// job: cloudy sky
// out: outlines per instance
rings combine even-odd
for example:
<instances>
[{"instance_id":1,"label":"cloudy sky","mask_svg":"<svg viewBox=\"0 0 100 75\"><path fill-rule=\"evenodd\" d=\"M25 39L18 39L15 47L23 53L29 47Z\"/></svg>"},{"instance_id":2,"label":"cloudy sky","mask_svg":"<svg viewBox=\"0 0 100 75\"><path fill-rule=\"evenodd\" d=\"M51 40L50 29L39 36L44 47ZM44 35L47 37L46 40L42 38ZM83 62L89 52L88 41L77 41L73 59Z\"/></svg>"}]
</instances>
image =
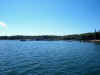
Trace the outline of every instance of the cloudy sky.
<instances>
[{"instance_id":1,"label":"cloudy sky","mask_svg":"<svg viewBox=\"0 0 100 75\"><path fill-rule=\"evenodd\" d=\"M95 27L98 31L100 28L100 0L0 0L0 35L22 35L20 34L27 35L45 35L47 34L52 35L50 34L62 35L71 34L82 33L94 31Z\"/></svg>"}]
</instances>

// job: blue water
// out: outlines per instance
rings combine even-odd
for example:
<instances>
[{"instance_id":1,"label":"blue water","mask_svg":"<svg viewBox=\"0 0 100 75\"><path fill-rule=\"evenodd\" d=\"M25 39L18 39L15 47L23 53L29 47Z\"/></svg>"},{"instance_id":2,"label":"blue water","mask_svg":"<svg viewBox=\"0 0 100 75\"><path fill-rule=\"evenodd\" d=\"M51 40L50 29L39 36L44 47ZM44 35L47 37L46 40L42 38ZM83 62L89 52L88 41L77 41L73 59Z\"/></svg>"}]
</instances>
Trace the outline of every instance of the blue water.
<instances>
[{"instance_id":1,"label":"blue water","mask_svg":"<svg viewBox=\"0 0 100 75\"><path fill-rule=\"evenodd\" d=\"M100 75L100 44L98 43L81 42L75 41L24 41L26 42L22 41L1 40L0 43L0 75Z\"/></svg>"}]
</instances>

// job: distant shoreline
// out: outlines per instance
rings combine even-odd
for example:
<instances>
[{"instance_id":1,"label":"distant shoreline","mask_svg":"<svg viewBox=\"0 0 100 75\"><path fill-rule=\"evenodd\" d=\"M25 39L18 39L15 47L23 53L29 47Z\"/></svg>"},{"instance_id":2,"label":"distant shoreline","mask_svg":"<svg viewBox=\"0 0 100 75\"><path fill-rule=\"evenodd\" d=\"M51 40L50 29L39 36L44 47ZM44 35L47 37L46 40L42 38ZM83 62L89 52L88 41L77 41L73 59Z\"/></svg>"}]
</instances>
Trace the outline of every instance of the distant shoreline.
<instances>
[{"instance_id":1,"label":"distant shoreline","mask_svg":"<svg viewBox=\"0 0 100 75\"><path fill-rule=\"evenodd\" d=\"M78 34L68 35L59 36L55 35L48 35L34 36L28 36L22 35L8 36L0 36L0 40L16 40L25 41L29 40L30 41L32 40L35 41L33 40L38 41L43 41L41 40L46 41L53 41L66 40L64 41L70 40L74 40L85 41L96 42L100 42L100 32L93 32L89 33Z\"/></svg>"}]
</instances>

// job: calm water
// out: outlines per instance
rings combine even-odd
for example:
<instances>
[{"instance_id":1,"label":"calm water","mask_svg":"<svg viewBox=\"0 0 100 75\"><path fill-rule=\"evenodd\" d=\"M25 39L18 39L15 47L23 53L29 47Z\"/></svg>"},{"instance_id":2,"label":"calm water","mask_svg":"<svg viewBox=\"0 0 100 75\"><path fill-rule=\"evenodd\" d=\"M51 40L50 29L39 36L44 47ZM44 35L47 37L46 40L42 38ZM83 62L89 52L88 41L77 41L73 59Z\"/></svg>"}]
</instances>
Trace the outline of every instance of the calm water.
<instances>
[{"instance_id":1,"label":"calm water","mask_svg":"<svg viewBox=\"0 0 100 75\"><path fill-rule=\"evenodd\" d=\"M1 41L0 42L0 75L100 75L100 44L95 43L81 42L75 41L71 42L65 41L27 41L23 42L19 41L8 41L3 40Z\"/></svg>"}]
</instances>

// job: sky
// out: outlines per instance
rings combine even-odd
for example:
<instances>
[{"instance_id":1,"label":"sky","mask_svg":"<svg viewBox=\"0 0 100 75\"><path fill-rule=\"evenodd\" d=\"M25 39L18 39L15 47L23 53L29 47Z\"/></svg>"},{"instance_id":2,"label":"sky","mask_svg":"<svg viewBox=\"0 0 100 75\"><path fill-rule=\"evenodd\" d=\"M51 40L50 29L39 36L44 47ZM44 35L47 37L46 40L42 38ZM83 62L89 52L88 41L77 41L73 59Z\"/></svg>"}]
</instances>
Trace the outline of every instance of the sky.
<instances>
[{"instance_id":1,"label":"sky","mask_svg":"<svg viewBox=\"0 0 100 75\"><path fill-rule=\"evenodd\" d=\"M95 29L100 30L100 0L0 0L0 35L62 35L77 34L89 32L93 32Z\"/></svg>"}]
</instances>

